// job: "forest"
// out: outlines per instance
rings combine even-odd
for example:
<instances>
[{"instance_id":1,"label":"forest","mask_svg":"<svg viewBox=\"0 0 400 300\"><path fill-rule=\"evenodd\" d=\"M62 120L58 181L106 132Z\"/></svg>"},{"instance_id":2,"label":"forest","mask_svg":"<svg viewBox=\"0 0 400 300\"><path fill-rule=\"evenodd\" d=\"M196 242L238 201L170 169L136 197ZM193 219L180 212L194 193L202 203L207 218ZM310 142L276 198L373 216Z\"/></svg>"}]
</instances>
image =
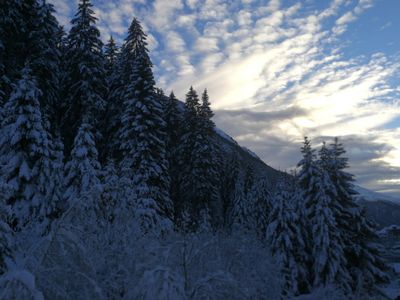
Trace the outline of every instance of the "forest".
<instances>
[{"instance_id":1,"label":"forest","mask_svg":"<svg viewBox=\"0 0 400 300\"><path fill-rule=\"evenodd\" d=\"M184 103L171 92L167 95L156 85L145 33L138 19L133 18L122 46L111 38L103 45L90 0L81 0L68 32L57 22L53 5L39 0L3 0L0 9L0 299L348 299L385 299L379 287L389 281L391 269L384 260L374 225L357 202L353 175L347 172L348 160L344 146L337 138L315 149L307 136L300 150L302 155L295 171L289 173L277 171L274 176L261 176L236 148L226 148L214 123L208 90L199 92L189 86Z\"/></svg>"}]
</instances>

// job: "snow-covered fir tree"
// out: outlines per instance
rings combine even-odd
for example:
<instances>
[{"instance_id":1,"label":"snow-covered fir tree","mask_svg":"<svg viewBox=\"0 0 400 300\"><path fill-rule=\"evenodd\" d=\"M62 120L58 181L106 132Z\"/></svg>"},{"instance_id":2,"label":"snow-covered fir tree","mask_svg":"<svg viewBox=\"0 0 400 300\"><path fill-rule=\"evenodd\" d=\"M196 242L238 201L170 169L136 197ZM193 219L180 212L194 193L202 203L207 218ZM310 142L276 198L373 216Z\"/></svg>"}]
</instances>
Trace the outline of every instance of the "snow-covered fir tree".
<instances>
[{"instance_id":1,"label":"snow-covered fir tree","mask_svg":"<svg viewBox=\"0 0 400 300\"><path fill-rule=\"evenodd\" d=\"M380 247L375 241L377 237L372 223L368 221L363 211L355 201L356 192L353 183L354 179L352 174L346 172L348 165L348 158L344 156L346 152L342 145L336 137L334 141L329 147L321 150L321 158L325 161L324 166L337 193L335 200L338 227L341 233L344 243L345 256L347 260L347 267L350 271L352 276L352 286L353 290L361 288L368 290L373 290L376 284L387 282L388 278L386 272L388 268L381 255L381 251Z\"/></svg>"},{"instance_id":2,"label":"snow-covered fir tree","mask_svg":"<svg viewBox=\"0 0 400 300\"><path fill-rule=\"evenodd\" d=\"M282 288L282 293L283 297L292 297L299 294L300 290L300 282L305 279L301 277L306 273L304 269L307 267L299 261L299 250L304 248L305 242L298 227L297 216L292 203L292 199L293 195L287 182L282 180L278 182L272 201L272 207L268 217L270 221L265 232L268 243L269 242L272 253L276 259L283 277Z\"/></svg>"},{"instance_id":3,"label":"snow-covered fir tree","mask_svg":"<svg viewBox=\"0 0 400 300\"><path fill-rule=\"evenodd\" d=\"M224 227L229 228L232 223L232 216L233 204L235 203L234 196L237 183L240 179L240 171L239 154L235 150L228 158L223 161L221 181L221 194L222 210L224 221Z\"/></svg>"},{"instance_id":4,"label":"snow-covered fir tree","mask_svg":"<svg viewBox=\"0 0 400 300\"><path fill-rule=\"evenodd\" d=\"M73 206L77 206L77 209L85 211L95 211L99 209L98 194L101 184L99 177L100 167L98 160L98 154L95 143L92 126L87 122L83 122L79 129L74 141L73 147L71 152L70 157L65 166L65 184L66 190L64 195L69 207Z\"/></svg>"},{"instance_id":5,"label":"snow-covered fir tree","mask_svg":"<svg viewBox=\"0 0 400 300\"><path fill-rule=\"evenodd\" d=\"M104 62L102 51L103 44L100 38L100 33L96 26L97 19L94 14L90 0L80 0L77 13L71 22L71 28L68 37L68 47L65 56L66 73L63 81L64 113L62 124L62 132L65 144L65 148L67 156L72 147L74 139L83 120L93 126L93 130L97 131L98 117L102 115L106 105L105 98L107 91ZM98 132L94 132L96 141Z\"/></svg>"},{"instance_id":6,"label":"snow-covered fir tree","mask_svg":"<svg viewBox=\"0 0 400 300\"><path fill-rule=\"evenodd\" d=\"M169 172L171 180L170 183L170 195L174 205L174 220L177 221L178 217L177 213L180 209L179 208L180 199L179 198L179 157L178 159L179 151L179 143L182 131L181 124L182 120L181 113L178 106L178 101L175 96L173 92L171 92L166 102L164 111L165 115L166 128L167 138L167 155L169 166Z\"/></svg>"},{"instance_id":7,"label":"snow-covered fir tree","mask_svg":"<svg viewBox=\"0 0 400 300\"><path fill-rule=\"evenodd\" d=\"M201 104L195 90L191 87L186 96L185 108L183 126L184 131L181 139L180 148L180 165L182 169L180 182L180 186L182 206L191 216L191 220L194 222L193 226L197 227L197 221L201 219L199 213L202 211L208 211L212 212L211 218L214 227L222 222L222 207L220 201L218 166L219 162L217 150L215 146L213 138L215 125L211 119L213 115L210 106L207 91L204 91Z\"/></svg>"},{"instance_id":8,"label":"snow-covered fir tree","mask_svg":"<svg viewBox=\"0 0 400 300\"><path fill-rule=\"evenodd\" d=\"M13 89L12 84L18 77L20 71L23 67L28 56L27 50L31 40L28 35L31 29L32 19L34 19L37 12L37 5L36 0L22 1L6 0L1 2L0 9L0 37L0 94L1 106L7 101Z\"/></svg>"},{"instance_id":9,"label":"snow-covered fir tree","mask_svg":"<svg viewBox=\"0 0 400 300\"><path fill-rule=\"evenodd\" d=\"M15 228L20 229L37 217L43 219L43 207L48 190L52 185L52 172L54 167L51 159L48 135L43 125L43 121L40 109L39 99L41 93L31 75L31 70L27 67L22 70L21 78L15 86L10 98L5 106L5 117L2 123L0 145L0 177L3 182L9 186L10 191L4 201L12 206L12 224Z\"/></svg>"},{"instance_id":10,"label":"snow-covered fir tree","mask_svg":"<svg viewBox=\"0 0 400 300\"><path fill-rule=\"evenodd\" d=\"M32 45L29 50L32 54L29 58L30 65L33 74L37 79L38 87L42 92L40 99L42 114L46 122L45 125L53 134L59 131L59 118L60 100L59 96L60 90L60 53L57 45L58 37L59 25L54 15L55 11L53 5L44 1L38 4L36 27L29 33L33 40Z\"/></svg>"},{"instance_id":11,"label":"snow-covered fir tree","mask_svg":"<svg viewBox=\"0 0 400 300\"><path fill-rule=\"evenodd\" d=\"M248 231L255 231L255 226L256 220L253 214L255 208L254 203L262 191L254 188L254 183L253 170L251 166L247 166L245 170L244 174L240 174L240 178L236 181L235 188L233 192L233 203L231 220L232 224L232 229L235 231L239 231L243 230Z\"/></svg>"},{"instance_id":12,"label":"snow-covered fir tree","mask_svg":"<svg viewBox=\"0 0 400 300\"><path fill-rule=\"evenodd\" d=\"M121 48L116 61L114 76L110 79L109 86L109 92L107 104L105 139L109 142L105 150L107 158L114 158L118 164L122 159L121 142L119 138L120 131L122 130L122 118L124 111L124 102L127 96L128 91L132 83L131 78L138 54L138 53L147 52L147 36L144 32L140 22L134 17L129 28L128 33Z\"/></svg>"},{"instance_id":13,"label":"snow-covered fir tree","mask_svg":"<svg viewBox=\"0 0 400 300\"><path fill-rule=\"evenodd\" d=\"M119 135L123 157L121 164L123 175L131 180L136 194L135 214L144 233L155 229L164 230L161 226L165 225L168 219L172 219L173 213L173 205L169 195L169 182L168 163L166 152L167 137L165 131L165 122L163 118L162 104L158 101L154 94L154 80L151 68L152 64L148 55L147 49L143 48L141 52L137 54L131 76L131 83L126 92L124 100L124 113L121 120L122 126Z\"/></svg>"},{"instance_id":14,"label":"snow-covered fir tree","mask_svg":"<svg viewBox=\"0 0 400 300\"><path fill-rule=\"evenodd\" d=\"M269 222L269 214L271 210L271 192L270 194L271 186L265 178L261 178L256 180L251 189L248 193L247 198L251 199L251 212L252 220L251 222L253 231L257 234L258 237L262 238L265 236L266 228Z\"/></svg>"},{"instance_id":15,"label":"snow-covered fir tree","mask_svg":"<svg viewBox=\"0 0 400 300\"><path fill-rule=\"evenodd\" d=\"M106 165L104 169L101 173L102 185L102 192L101 197L100 210L102 214L103 220L110 223L113 223L116 214L118 214L118 210L125 209L120 205L124 202L120 198L120 192L121 188L118 171L114 161L110 160Z\"/></svg>"},{"instance_id":16,"label":"snow-covered fir tree","mask_svg":"<svg viewBox=\"0 0 400 300\"><path fill-rule=\"evenodd\" d=\"M6 221L9 217L8 215L9 213L7 205L4 201L0 201L0 276L6 272L8 268L7 265L7 260L12 259L12 255L10 246L11 242L11 230ZM5 186L0 187L0 191L4 196L5 191L4 190Z\"/></svg>"},{"instance_id":17,"label":"snow-covered fir tree","mask_svg":"<svg viewBox=\"0 0 400 300\"><path fill-rule=\"evenodd\" d=\"M115 42L114 38L111 35L110 37L106 44L105 45L104 54L106 61L105 70L106 68L106 75L109 83L109 85L112 79L111 78L114 72L114 70L116 66L118 54L119 49Z\"/></svg>"},{"instance_id":18,"label":"snow-covered fir tree","mask_svg":"<svg viewBox=\"0 0 400 300\"><path fill-rule=\"evenodd\" d=\"M316 161L315 152L312 148L309 140L305 138L304 144L301 150L303 158L299 163L300 170L298 176L300 186L302 189L306 212L310 228L311 257L310 268L310 282L317 287L321 285L334 284L338 284L345 291L349 291L349 274L346 268L346 260L344 256L344 246L342 237L337 227L335 217L332 211L332 198L336 196L336 191L327 173L319 167Z\"/></svg>"},{"instance_id":19,"label":"snow-covered fir tree","mask_svg":"<svg viewBox=\"0 0 400 300\"><path fill-rule=\"evenodd\" d=\"M198 131L192 155L194 169L192 171L198 182L197 196L199 200L199 207L202 207L202 201L205 205L204 210L210 213L210 219L215 227L219 226L222 222L222 209L219 186L220 186L220 175L219 171L221 164L219 154L219 150L214 139L215 132L214 134L215 125L213 121L212 122L213 113L211 109L207 90L204 90L201 99L201 104L198 113L199 120L198 127Z\"/></svg>"},{"instance_id":20,"label":"snow-covered fir tree","mask_svg":"<svg viewBox=\"0 0 400 300\"><path fill-rule=\"evenodd\" d=\"M11 83L15 81L19 76L19 72L28 61L32 70L32 74L36 77L38 88L42 91L42 95L39 101L41 105L43 117L49 118L55 115L55 104L58 100L58 92L59 86L58 77L59 55L56 45L56 32L58 28L58 24L53 14L54 12L53 6L43 1L32 0L22 1L2 1L0 14L2 17L0 21L1 34L0 45L0 92L4 94L2 103L8 99L12 90Z\"/></svg>"},{"instance_id":21,"label":"snow-covered fir tree","mask_svg":"<svg viewBox=\"0 0 400 300\"><path fill-rule=\"evenodd\" d=\"M190 199L194 199L196 193L195 184L195 179L192 173L192 157L197 129L198 115L200 104L199 98L196 91L191 86L186 96L185 107L183 121L182 119L183 127L182 125L183 130L179 148L179 161L180 175L179 173L180 202L177 206L178 211L176 213L179 219L182 219L184 212L192 216L192 208L190 204ZM190 219L194 221L195 217Z\"/></svg>"}]
</instances>

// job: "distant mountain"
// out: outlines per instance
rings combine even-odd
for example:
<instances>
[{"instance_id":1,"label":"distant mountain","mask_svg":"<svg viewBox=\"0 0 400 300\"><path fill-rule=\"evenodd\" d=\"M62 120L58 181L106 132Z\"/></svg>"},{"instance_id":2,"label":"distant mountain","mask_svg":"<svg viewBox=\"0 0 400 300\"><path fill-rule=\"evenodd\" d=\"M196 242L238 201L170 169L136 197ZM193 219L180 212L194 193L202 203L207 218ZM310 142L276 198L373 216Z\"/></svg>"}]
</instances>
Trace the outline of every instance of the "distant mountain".
<instances>
[{"instance_id":1,"label":"distant mountain","mask_svg":"<svg viewBox=\"0 0 400 300\"><path fill-rule=\"evenodd\" d=\"M397 199L391 196L369 190L356 185L356 189L359 194L357 201L358 201L360 205L365 206L368 217L377 223L378 227L381 228L392 225L400 225L400 199ZM257 177L265 177L272 181L275 181L281 173L263 162L258 156L246 148L239 145L235 140L220 129L216 128L217 138L222 149L228 155L236 150L240 158L240 163L243 168L248 165L252 166Z\"/></svg>"}]
</instances>

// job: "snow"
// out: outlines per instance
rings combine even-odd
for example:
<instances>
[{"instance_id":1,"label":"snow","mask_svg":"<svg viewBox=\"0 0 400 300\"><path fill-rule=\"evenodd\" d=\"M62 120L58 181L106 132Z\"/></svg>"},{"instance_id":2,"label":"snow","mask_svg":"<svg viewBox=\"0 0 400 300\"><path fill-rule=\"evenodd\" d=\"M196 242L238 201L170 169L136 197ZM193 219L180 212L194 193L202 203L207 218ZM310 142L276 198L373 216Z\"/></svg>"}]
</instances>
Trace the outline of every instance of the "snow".
<instances>
[{"instance_id":1,"label":"snow","mask_svg":"<svg viewBox=\"0 0 400 300\"><path fill-rule=\"evenodd\" d=\"M236 144L234 145L238 145L238 143L230 136L220 129L216 127L214 129L217 134L224 139L230 142Z\"/></svg>"},{"instance_id":2,"label":"snow","mask_svg":"<svg viewBox=\"0 0 400 300\"><path fill-rule=\"evenodd\" d=\"M23 287L19 287L15 288L15 292L11 292L14 296L16 291L21 298L22 292L19 295L20 290L27 290L32 298L34 300L44 300L43 294L36 288L35 281L35 277L28 271L15 269L8 272L0 277L0 286L2 290L0 293L0 297L8 295L8 290L13 284L11 283L16 282L22 284Z\"/></svg>"},{"instance_id":3,"label":"snow","mask_svg":"<svg viewBox=\"0 0 400 300\"><path fill-rule=\"evenodd\" d=\"M397 199L394 197L387 195L386 194L377 192L366 189L360 186L355 186L355 190L359 193L358 199L360 200L373 201L388 201L398 203L400 203L400 199Z\"/></svg>"},{"instance_id":4,"label":"snow","mask_svg":"<svg viewBox=\"0 0 400 300\"><path fill-rule=\"evenodd\" d=\"M240 147L253 157L259 160L261 160L258 155L253 152L249 149L243 146Z\"/></svg>"},{"instance_id":5,"label":"snow","mask_svg":"<svg viewBox=\"0 0 400 300\"><path fill-rule=\"evenodd\" d=\"M394 262L393 267L396 273L400 273L400 263L395 263Z\"/></svg>"}]
</instances>

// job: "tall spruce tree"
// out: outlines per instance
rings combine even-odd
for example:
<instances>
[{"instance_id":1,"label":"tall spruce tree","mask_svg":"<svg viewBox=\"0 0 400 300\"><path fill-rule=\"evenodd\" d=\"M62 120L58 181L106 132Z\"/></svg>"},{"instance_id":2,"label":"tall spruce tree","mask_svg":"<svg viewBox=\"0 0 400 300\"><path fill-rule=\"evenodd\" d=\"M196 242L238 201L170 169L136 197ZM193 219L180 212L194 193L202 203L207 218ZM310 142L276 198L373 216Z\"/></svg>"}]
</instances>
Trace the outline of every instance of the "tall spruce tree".
<instances>
[{"instance_id":1,"label":"tall spruce tree","mask_svg":"<svg viewBox=\"0 0 400 300\"><path fill-rule=\"evenodd\" d=\"M106 71L107 80L109 84L111 83L114 72L116 65L118 56L118 52L119 50L112 36L111 35L108 41L105 46L104 54L106 61L105 67Z\"/></svg>"},{"instance_id":2,"label":"tall spruce tree","mask_svg":"<svg viewBox=\"0 0 400 300\"><path fill-rule=\"evenodd\" d=\"M386 272L388 268L381 255L382 251L380 245L376 243L377 237L374 229L374 225L367 219L364 212L355 201L356 192L353 183L354 180L353 175L345 171L348 167L348 160L344 155L346 152L343 146L336 138L329 148L321 151L325 161L324 166L328 173L337 193L336 204L336 219L345 244L345 254L347 261L347 267L350 271L353 279L352 284L353 291L360 288L372 292L377 284L387 282L388 278Z\"/></svg>"},{"instance_id":3,"label":"tall spruce tree","mask_svg":"<svg viewBox=\"0 0 400 300\"><path fill-rule=\"evenodd\" d=\"M331 182L327 173L319 167L316 161L315 152L312 148L309 140L306 137L302 149L303 158L298 165L301 168L298 176L300 186L302 189L306 212L311 230L310 237L312 256L311 254L310 271L311 276L310 281L315 287L330 284L338 284L345 291L349 291L349 274L346 268L346 260L344 256L344 246L342 237L337 227L336 221L332 209L332 197L335 197L336 192Z\"/></svg>"},{"instance_id":4,"label":"tall spruce tree","mask_svg":"<svg viewBox=\"0 0 400 300\"><path fill-rule=\"evenodd\" d=\"M77 13L71 22L72 26L68 36L68 45L65 60L66 72L63 85L64 95L64 117L62 122L63 128L62 132L65 143L65 149L68 156L74 141L74 139L83 120L93 126L94 131L98 122L98 117L101 116L105 108L105 98L107 90L104 63L104 58L102 52L102 42L100 39L100 33L95 24L97 19L94 14L90 0L80 0ZM98 132L94 132L96 139Z\"/></svg>"},{"instance_id":5,"label":"tall spruce tree","mask_svg":"<svg viewBox=\"0 0 400 300\"><path fill-rule=\"evenodd\" d=\"M220 199L218 167L219 161L214 141L214 129L215 125L211 119L213 115L210 106L207 91L204 91L201 104L195 90L191 87L186 96L184 119L183 124L184 132L182 136L180 148L180 155L182 170L181 174L180 187L183 205L185 209L191 216L194 228L198 226L197 222L200 220L200 212L202 212L204 220L204 212L212 212L211 219L214 227L222 222L222 208Z\"/></svg>"},{"instance_id":6,"label":"tall spruce tree","mask_svg":"<svg viewBox=\"0 0 400 300\"><path fill-rule=\"evenodd\" d=\"M260 238L264 238L265 234L269 221L269 214L272 208L271 198L271 194L270 192L271 188L268 182L265 178L261 178L256 180L251 189L248 193L247 197L251 203L252 227L254 231Z\"/></svg>"},{"instance_id":7,"label":"tall spruce tree","mask_svg":"<svg viewBox=\"0 0 400 300\"><path fill-rule=\"evenodd\" d=\"M224 227L227 228L232 224L232 211L234 206L235 200L234 196L236 188L240 179L240 170L239 155L237 151L234 151L229 158L225 160L222 169L223 172L221 178L221 198L223 209L224 223Z\"/></svg>"},{"instance_id":8,"label":"tall spruce tree","mask_svg":"<svg viewBox=\"0 0 400 300\"><path fill-rule=\"evenodd\" d=\"M299 250L304 248L305 241L304 241L298 226L296 213L293 206L292 199L293 195L287 182L279 181L277 185L272 201L272 208L269 214L269 223L265 231L267 240L270 244L272 254L275 256L283 277L282 294L285 297L292 297L300 293L301 287L302 276L304 276L306 267L299 258Z\"/></svg>"},{"instance_id":9,"label":"tall spruce tree","mask_svg":"<svg viewBox=\"0 0 400 300\"><path fill-rule=\"evenodd\" d=\"M58 41L58 37L59 25L54 15L55 11L52 4L47 3L44 1L38 5L37 18L37 24L31 32L32 44L30 48L31 55L29 59L33 74L37 79L39 88L42 92L40 99L42 113L45 120L45 125L53 134L59 131L59 121L57 117L60 104L59 95L60 83L59 79L60 69L60 53L57 45Z\"/></svg>"},{"instance_id":10,"label":"tall spruce tree","mask_svg":"<svg viewBox=\"0 0 400 300\"><path fill-rule=\"evenodd\" d=\"M135 213L143 232L161 229L168 219L172 219L173 213L173 205L169 195L169 187L170 181L168 171L168 162L166 154L166 145L167 139L165 131L165 122L163 118L163 110L161 104L154 95L154 80L151 68L152 64L145 46L135 59L129 85L124 96L124 113L121 120L122 126L119 135L123 157L121 165L124 175L131 179L136 195Z\"/></svg>"},{"instance_id":11,"label":"tall spruce tree","mask_svg":"<svg viewBox=\"0 0 400 300\"><path fill-rule=\"evenodd\" d=\"M43 218L43 213L45 198L52 183L53 164L51 159L48 135L44 127L38 98L41 96L41 91L37 88L36 81L32 78L30 69L27 67L22 70L22 77L15 86L10 98L5 106L6 116L2 123L0 146L0 178L5 184L9 186L10 191L4 201L12 206L12 225L19 229L36 218Z\"/></svg>"},{"instance_id":12,"label":"tall spruce tree","mask_svg":"<svg viewBox=\"0 0 400 300\"><path fill-rule=\"evenodd\" d=\"M4 0L0 6L0 57L0 93L1 107L7 101L13 89L12 84L18 77L20 71L25 64L26 58L29 57L28 52L30 42L29 33L33 30L31 26L37 12L37 5L36 0L20 1L22 0Z\"/></svg>"},{"instance_id":13,"label":"tall spruce tree","mask_svg":"<svg viewBox=\"0 0 400 300\"><path fill-rule=\"evenodd\" d=\"M182 131L181 126L182 126L181 121L182 123L181 113L178 107L178 101L175 96L173 92L171 92L170 96L169 96L165 106L165 119L166 123L167 143L167 154L169 166L169 172L171 180L170 185L170 195L172 200L174 204L174 211L175 213L174 218L176 222L178 218L177 212L180 211L179 186L179 162L178 155L179 143Z\"/></svg>"},{"instance_id":14,"label":"tall spruce tree","mask_svg":"<svg viewBox=\"0 0 400 300\"><path fill-rule=\"evenodd\" d=\"M200 105L199 98L196 91L191 86L186 96L185 107L183 121L183 131L179 148L179 166L181 170L179 178L180 198L180 206L179 204L180 211L176 212L181 219L184 213L190 215L192 223L196 221L195 220L191 199L195 199L196 195L196 180L192 173L193 166L192 153L194 151L194 147L197 130L198 116L198 112ZM190 227L195 225L193 223Z\"/></svg>"},{"instance_id":15,"label":"tall spruce tree","mask_svg":"<svg viewBox=\"0 0 400 300\"><path fill-rule=\"evenodd\" d=\"M147 37L139 21L135 17L132 21L128 30L128 34L124 42L118 55L115 67L115 74L109 84L110 88L107 104L107 112L106 116L107 124L107 129L105 135L108 142L106 153L106 157L115 159L117 164L122 160L121 141L118 137L123 126L121 121L124 111L124 102L129 89L132 83L131 78L138 54L143 52L147 52Z\"/></svg>"},{"instance_id":16,"label":"tall spruce tree","mask_svg":"<svg viewBox=\"0 0 400 300\"><path fill-rule=\"evenodd\" d=\"M68 206L71 207L72 214L76 214L75 218L81 218L80 222L86 218L94 218L95 214L99 211L99 201L101 189L101 183L99 178L100 166L98 159L98 154L95 143L92 126L87 122L84 121L80 127L75 138L69 161L65 164L65 192L64 196Z\"/></svg>"},{"instance_id":17,"label":"tall spruce tree","mask_svg":"<svg viewBox=\"0 0 400 300\"><path fill-rule=\"evenodd\" d=\"M198 199L206 205L205 209L209 209L210 219L215 228L222 223L222 208L219 188L220 184L219 180L220 176L219 172L221 165L218 148L214 138L215 134L214 130L215 126L214 122L212 121L213 113L211 109L207 90L204 90L201 100L201 104L198 113L198 132L192 155L194 162L194 168L193 172L198 181L198 188L197 193Z\"/></svg>"},{"instance_id":18,"label":"tall spruce tree","mask_svg":"<svg viewBox=\"0 0 400 300\"><path fill-rule=\"evenodd\" d=\"M7 259L11 259L12 255L11 250L11 240L10 242L11 234L11 230L6 221L9 217L9 212L7 207L4 201L0 200L0 276L7 271ZM0 186L0 191L4 196L5 191L3 190L5 186ZM1 185L1 181L0 184Z\"/></svg>"}]
</instances>

